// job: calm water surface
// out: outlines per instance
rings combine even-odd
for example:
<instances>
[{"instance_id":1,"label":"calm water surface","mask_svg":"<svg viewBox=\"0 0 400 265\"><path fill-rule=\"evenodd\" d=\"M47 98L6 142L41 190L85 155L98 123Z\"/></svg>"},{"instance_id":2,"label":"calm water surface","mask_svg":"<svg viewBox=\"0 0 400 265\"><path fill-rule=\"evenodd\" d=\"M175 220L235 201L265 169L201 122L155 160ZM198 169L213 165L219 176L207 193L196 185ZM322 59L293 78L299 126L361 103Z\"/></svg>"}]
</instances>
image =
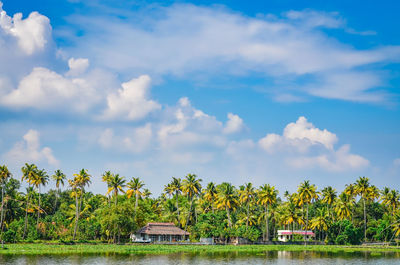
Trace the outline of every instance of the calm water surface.
<instances>
[{"instance_id":1,"label":"calm water surface","mask_svg":"<svg viewBox=\"0 0 400 265\"><path fill-rule=\"evenodd\" d=\"M55 264L78 265L93 265L114 264L118 265L127 264L150 265L150 264L165 265L233 265L278 264L284 265L297 264L313 264L317 265L334 264L362 265L367 264L389 264L400 264L400 257L399 253L362 253L358 252L348 253L303 252L269 251L264 253L254 254L231 253L225 254L185 254L155 255L52 255L38 255L34 256L28 255L0 255L0 264L11 265L46 265Z\"/></svg>"}]
</instances>

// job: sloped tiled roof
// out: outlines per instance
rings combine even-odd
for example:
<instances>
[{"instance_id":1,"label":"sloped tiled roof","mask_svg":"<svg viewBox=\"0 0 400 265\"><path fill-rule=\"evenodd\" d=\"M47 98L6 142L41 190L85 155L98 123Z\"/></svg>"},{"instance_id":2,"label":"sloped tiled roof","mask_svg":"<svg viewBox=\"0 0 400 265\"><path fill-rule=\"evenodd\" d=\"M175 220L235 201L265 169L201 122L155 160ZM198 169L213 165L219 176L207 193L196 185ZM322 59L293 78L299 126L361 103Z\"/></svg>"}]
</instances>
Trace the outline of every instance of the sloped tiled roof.
<instances>
[{"instance_id":1,"label":"sloped tiled roof","mask_svg":"<svg viewBox=\"0 0 400 265\"><path fill-rule=\"evenodd\" d=\"M137 231L138 234L159 235L188 235L191 233L186 232L183 230L177 227L172 223L149 223L144 227L142 228Z\"/></svg>"}]
</instances>

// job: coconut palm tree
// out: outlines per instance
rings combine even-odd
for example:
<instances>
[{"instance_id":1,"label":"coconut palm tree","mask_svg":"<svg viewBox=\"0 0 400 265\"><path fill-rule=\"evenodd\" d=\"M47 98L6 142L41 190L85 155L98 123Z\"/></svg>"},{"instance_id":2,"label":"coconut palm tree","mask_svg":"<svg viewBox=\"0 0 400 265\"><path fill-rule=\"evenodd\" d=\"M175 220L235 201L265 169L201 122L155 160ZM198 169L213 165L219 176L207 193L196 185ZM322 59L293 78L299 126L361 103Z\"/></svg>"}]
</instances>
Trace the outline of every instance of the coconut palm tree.
<instances>
[{"instance_id":1,"label":"coconut palm tree","mask_svg":"<svg viewBox=\"0 0 400 265\"><path fill-rule=\"evenodd\" d=\"M91 179L91 175L89 175L85 169L81 169L79 173L73 174L74 178L73 180L69 180L69 183L72 189L75 199L75 203L76 203L75 207L76 211L75 224L74 229L73 240L75 240L77 232L78 225L81 205L79 203L78 198L80 197L82 203L82 199L84 195L84 187L90 184L91 182L90 177Z\"/></svg>"},{"instance_id":2,"label":"coconut palm tree","mask_svg":"<svg viewBox=\"0 0 400 265\"><path fill-rule=\"evenodd\" d=\"M128 198L130 198L134 193L135 195L135 209L134 207L135 218L136 220L136 215L137 211L138 203L139 198L142 196L141 188L145 185L143 181L142 181L138 178L133 177L131 181L127 184L128 189L126 193Z\"/></svg>"},{"instance_id":3,"label":"coconut palm tree","mask_svg":"<svg viewBox=\"0 0 400 265\"><path fill-rule=\"evenodd\" d=\"M362 202L363 200L364 218L364 241L366 241L366 228L367 224L366 215L366 201L369 197L370 196L371 186L369 182L369 178L365 177L359 177L359 178L356 182L355 186L356 194L361 196Z\"/></svg>"},{"instance_id":4,"label":"coconut palm tree","mask_svg":"<svg viewBox=\"0 0 400 265\"><path fill-rule=\"evenodd\" d=\"M239 199L240 203L246 205L247 216L246 227L246 231L247 231L249 223L250 213L250 204L254 201L255 197L255 190L251 183L246 183L245 185L240 187L239 196L240 194Z\"/></svg>"},{"instance_id":5,"label":"coconut palm tree","mask_svg":"<svg viewBox=\"0 0 400 265\"><path fill-rule=\"evenodd\" d=\"M328 216L332 217L333 213L332 215L331 209L333 204L334 203L337 196L337 193L335 189L334 189L330 186L326 187L322 190L322 197L321 202L327 204L327 206Z\"/></svg>"},{"instance_id":6,"label":"coconut palm tree","mask_svg":"<svg viewBox=\"0 0 400 265\"><path fill-rule=\"evenodd\" d=\"M48 183L49 177L47 173L42 169L37 171L37 174L34 175L35 177L31 179L30 183L37 189L38 193L38 199L39 197L38 203L37 222L37 229L39 229L39 225L40 213L42 211L41 206L41 189L42 185L44 187Z\"/></svg>"},{"instance_id":7,"label":"coconut palm tree","mask_svg":"<svg viewBox=\"0 0 400 265\"><path fill-rule=\"evenodd\" d=\"M357 195L356 187L355 184L346 184L346 187L344 191L345 194L348 195L349 200L351 201L355 201L355 199ZM353 202L351 210L351 222L354 223L353 221L354 213L354 206L355 204Z\"/></svg>"},{"instance_id":8,"label":"coconut palm tree","mask_svg":"<svg viewBox=\"0 0 400 265\"><path fill-rule=\"evenodd\" d=\"M232 184L228 183L224 182L226 183L223 183L217 187L218 192L217 196L216 205L218 209L225 209L227 214L228 220L228 224L229 228L232 228L232 222L230 213L230 209L235 209L238 204L238 198L235 188Z\"/></svg>"},{"instance_id":9,"label":"coconut palm tree","mask_svg":"<svg viewBox=\"0 0 400 265\"><path fill-rule=\"evenodd\" d=\"M4 205L4 195L5 183L6 183L8 179L12 177L12 175L8 169L6 165L2 165L4 166L0 166L0 175L1 193L1 217L0 219L1 233L0 235L2 243L2 248L4 247L3 234L3 230L4 224L3 226L5 208Z\"/></svg>"},{"instance_id":10,"label":"coconut palm tree","mask_svg":"<svg viewBox=\"0 0 400 265\"><path fill-rule=\"evenodd\" d=\"M391 208L391 213L393 214L398 208L400 204L400 195L398 191L396 190L390 190L389 188L385 188L382 192L381 199L383 204L390 208Z\"/></svg>"},{"instance_id":11,"label":"coconut palm tree","mask_svg":"<svg viewBox=\"0 0 400 265\"><path fill-rule=\"evenodd\" d=\"M115 198L115 205L117 205L118 201L118 192L122 192L122 193L126 192L122 189L127 185L125 185L126 179L125 181L124 177L120 177L119 174L113 174L109 180L109 187L107 192L106 195L113 193Z\"/></svg>"},{"instance_id":12,"label":"coconut palm tree","mask_svg":"<svg viewBox=\"0 0 400 265\"><path fill-rule=\"evenodd\" d=\"M307 231L309 218L308 216L309 212L309 204L314 200L318 198L318 195L316 191L316 186L308 181L303 181L298 188L299 201L299 205L301 206L305 205L306 207L306 231ZM306 244L306 236L307 232L306 232L304 236L304 240Z\"/></svg>"},{"instance_id":13,"label":"coconut palm tree","mask_svg":"<svg viewBox=\"0 0 400 265\"><path fill-rule=\"evenodd\" d=\"M317 210L317 214L311 221L311 228L313 229L317 229L320 231L327 231L328 229L329 223L328 225L329 212L324 208L318 208Z\"/></svg>"},{"instance_id":14,"label":"coconut palm tree","mask_svg":"<svg viewBox=\"0 0 400 265\"><path fill-rule=\"evenodd\" d=\"M187 196L190 203L190 205L185 226L185 232L189 222L191 214L191 211L193 203L194 197L200 194L201 193L201 189L202 187L200 182L203 180L196 177L198 176L194 174L188 174L184 180L183 181L182 189L183 193Z\"/></svg>"},{"instance_id":15,"label":"coconut palm tree","mask_svg":"<svg viewBox=\"0 0 400 265\"><path fill-rule=\"evenodd\" d=\"M206 189L204 190L204 194L203 196L205 201L209 202L208 203L211 207L212 213L214 213L214 207L217 196L217 191L216 186L214 182L209 182L207 185Z\"/></svg>"},{"instance_id":16,"label":"coconut palm tree","mask_svg":"<svg viewBox=\"0 0 400 265\"><path fill-rule=\"evenodd\" d=\"M110 172L112 171L105 171L102 176L102 181L106 183L107 185L107 189L111 188L110 187L110 181L113 176L114 175ZM111 203L111 198L109 194L108 197L108 203Z\"/></svg>"},{"instance_id":17,"label":"coconut palm tree","mask_svg":"<svg viewBox=\"0 0 400 265\"><path fill-rule=\"evenodd\" d=\"M175 193L175 197L177 213L177 218L179 224L180 222L179 223L180 218L179 201L179 194L181 194L182 190L182 182L180 178L176 178L174 176L170 184L171 188L171 191Z\"/></svg>"},{"instance_id":18,"label":"coconut palm tree","mask_svg":"<svg viewBox=\"0 0 400 265\"><path fill-rule=\"evenodd\" d=\"M36 165L32 164L25 163L25 165L21 168L22 174L21 180L23 181L25 180L28 184L28 188L31 187L31 180L32 180L37 177L36 176L38 170ZM28 192L27 191L26 197L27 195L26 202L25 217L24 226L24 230L22 239L24 239L26 234L28 222L28 214L30 195L32 193Z\"/></svg>"},{"instance_id":19,"label":"coconut palm tree","mask_svg":"<svg viewBox=\"0 0 400 265\"><path fill-rule=\"evenodd\" d=\"M57 202L61 192L61 188L60 187L61 185L64 186L64 181L66 180L66 176L60 169L56 170L52 176L52 179L56 182L57 194L55 202L55 207L53 208L56 208Z\"/></svg>"},{"instance_id":20,"label":"coconut palm tree","mask_svg":"<svg viewBox=\"0 0 400 265\"><path fill-rule=\"evenodd\" d=\"M334 203L334 208L336 215L339 220L343 220L347 219L351 216L351 212L352 206L354 203L354 198L350 197L350 196L343 192L344 193L341 193L339 197L337 197Z\"/></svg>"},{"instance_id":21,"label":"coconut palm tree","mask_svg":"<svg viewBox=\"0 0 400 265\"><path fill-rule=\"evenodd\" d=\"M258 191L258 199L257 203L262 206L264 206L265 214L265 222L266 226L265 241L269 241L270 236L269 229L269 207L274 204L276 203L278 192L275 188L275 187L268 184L263 184Z\"/></svg>"}]
</instances>

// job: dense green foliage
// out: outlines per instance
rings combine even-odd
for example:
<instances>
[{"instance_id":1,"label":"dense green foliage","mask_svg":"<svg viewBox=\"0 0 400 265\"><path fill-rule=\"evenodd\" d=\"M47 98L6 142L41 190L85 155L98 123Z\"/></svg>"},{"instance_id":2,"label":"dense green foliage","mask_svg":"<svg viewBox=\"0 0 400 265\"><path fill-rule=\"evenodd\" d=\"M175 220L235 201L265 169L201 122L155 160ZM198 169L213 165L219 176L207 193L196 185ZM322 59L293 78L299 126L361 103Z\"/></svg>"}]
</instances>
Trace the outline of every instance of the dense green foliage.
<instances>
[{"instance_id":1,"label":"dense green foliage","mask_svg":"<svg viewBox=\"0 0 400 265\"><path fill-rule=\"evenodd\" d=\"M216 184L211 182L204 186L201 179L193 174L188 174L184 179L174 178L165 185L164 193L157 197L152 197L144 182L138 178L128 179L108 171L102 175L102 180L108 185L103 194L93 194L87 190L93 178L84 168L69 178L58 169L51 177L43 170L38 169L36 165L25 164L20 173L21 181L14 178L5 165L0 167L1 203L1 240L11 243L51 240L58 242L86 242L91 241L109 243L128 242L131 233L149 222L172 222L191 233L191 240L195 241L202 237L212 237L224 244L239 236L253 242L276 240L277 229L311 229L315 232L317 240L335 244L359 244L365 241L374 242L390 242L398 239L400 234L399 192L388 188L380 190L369 182L369 178L361 177L354 183L348 185L341 194L331 187L319 189L308 181L301 182L296 193L285 192L282 197L273 185L265 184L258 188L249 183L236 187L229 183ZM43 187L53 186L57 189L51 189L47 192L42 192ZM22 181L28 186L24 191L20 191ZM292 240L304 240L300 235Z\"/></svg>"}]
</instances>

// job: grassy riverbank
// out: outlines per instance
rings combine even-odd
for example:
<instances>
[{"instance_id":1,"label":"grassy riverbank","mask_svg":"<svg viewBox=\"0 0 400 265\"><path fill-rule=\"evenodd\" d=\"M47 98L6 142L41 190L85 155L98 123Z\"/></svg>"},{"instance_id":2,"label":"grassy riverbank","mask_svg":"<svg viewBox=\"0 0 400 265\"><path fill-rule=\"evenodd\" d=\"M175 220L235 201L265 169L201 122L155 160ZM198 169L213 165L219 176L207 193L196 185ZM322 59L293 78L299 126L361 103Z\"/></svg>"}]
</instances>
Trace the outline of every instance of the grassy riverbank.
<instances>
[{"instance_id":1,"label":"grassy riverbank","mask_svg":"<svg viewBox=\"0 0 400 265\"><path fill-rule=\"evenodd\" d=\"M191 253L195 254L208 253L255 253L261 253L267 251L303 251L326 252L353 252L358 251L362 252L366 251L371 252L395 252L400 253L400 247L384 247L380 246L375 247L351 246L303 246L287 245L283 246L275 245L246 245L234 246L230 245L224 246L183 245L121 245L99 244L94 245L86 244L67 245L38 243L40 244L10 244L6 245L6 249L0 249L0 254L27 254L32 255L55 254L157 254L182 253Z\"/></svg>"}]
</instances>

